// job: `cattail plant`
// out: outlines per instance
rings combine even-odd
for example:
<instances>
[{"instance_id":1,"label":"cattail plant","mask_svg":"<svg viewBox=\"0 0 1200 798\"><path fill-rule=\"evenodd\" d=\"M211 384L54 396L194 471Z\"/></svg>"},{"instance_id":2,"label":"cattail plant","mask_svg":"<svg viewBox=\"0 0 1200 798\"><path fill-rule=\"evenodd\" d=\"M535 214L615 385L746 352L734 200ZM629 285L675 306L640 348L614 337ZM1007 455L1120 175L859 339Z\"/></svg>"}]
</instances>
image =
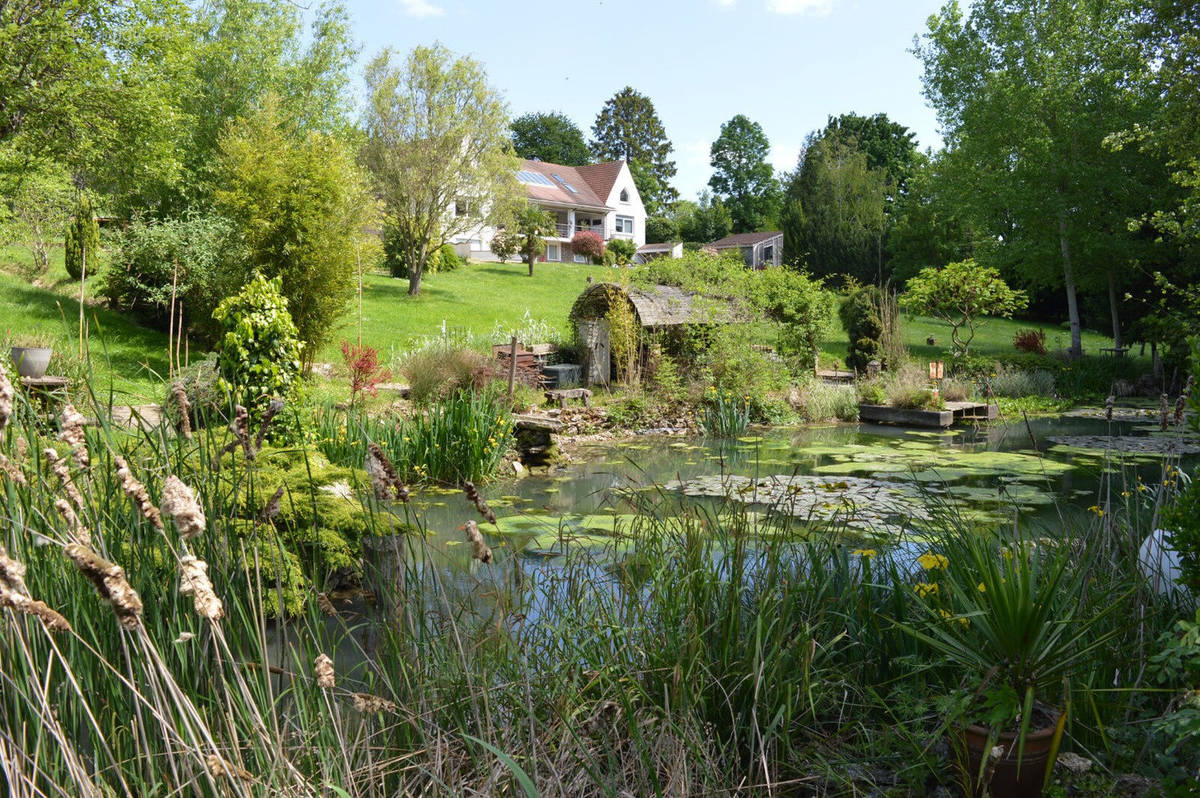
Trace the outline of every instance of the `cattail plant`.
<instances>
[{"instance_id":1,"label":"cattail plant","mask_svg":"<svg viewBox=\"0 0 1200 798\"><path fill-rule=\"evenodd\" d=\"M74 543L90 548L92 542L89 530L79 519L73 507L65 499L57 498L54 503L55 508L68 527L70 537Z\"/></svg>"},{"instance_id":2,"label":"cattail plant","mask_svg":"<svg viewBox=\"0 0 1200 798\"><path fill-rule=\"evenodd\" d=\"M111 604L120 624L128 628L135 628L140 625L143 605L139 595L128 582L123 569L119 566L102 558L87 546L76 543L65 547L64 552L84 576L92 582L101 598Z\"/></svg>"},{"instance_id":3,"label":"cattail plant","mask_svg":"<svg viewBox=\"0 0 1200 798\"><path fill-rule=\"evenodd\" d=\"M373 491L376 498L380 500L387 500L392 495L401 502L407 502L409 498L409 492L400 479L393 465L376 442L368 445L368 451L365 463L365 470L371 479Z\"/></svg>"},{"instance_id":4,"label":"cattail plant","mask_svg":"<svg viewBox=\"0 0 1200 798\"><path fill-rule=\"evenodd\" d=\"M495 513L487 504L478 491L474 483L468 480L464 484L464 490L467 500L472 502L479 514L487 521L492 524L496 524L497 520Z\"/></svg>"},{"instance_id":5,"label":"cattail plant","mask_svg":"<svg viewBox=\"0 0 1200 798\"><path fill-rule=\"evenodd\" d=\"M46 447L43 451L43 455L49 464L51 472L58 478L61 488L76 510L82 512L84 508L83 498L72 478L66 463L52 447Z\"/></svg>"},{"instance_id":6,"label":"cattail plant","mask_svg":"<svg viewBox=\"0 0 1200 798\"><path fill-rule=\"evenodd\" d=\"M475 522L469 520L464 524L462 528L466 533L467 539L472 548L472 557L486 564L491 563L493 558L491 549L487 546L479 529Z\"/></svg>"},{"instance_id":7,"label":"cattail plant","mask_svg":"<svg viewBox=\"0 0 1200 798\"><path fill-rule=\"evenodd\" d=\"M1105 408L1105 420L1111 422L1113 419L1115 396L1110 394L1106 399Z\"/></svg>"},{"instance_id":8,"label":"cattail plant","mask_svg":"<svg viewBox=\"0 0 1200 798\"><path fill-rule=\"evenodd\" d=\"M15 392L4 367L0 364L0 432L6 427L13 413Z\"/></svg>"},{"instance_id":9,"label":"cattail plant","mask_svg":"<svg viewBox=\"0 0 1200 798\"><path fill-rule=\"evenodd\" d=\"M154 506L144 485L135 478L124 458L118 455L113 458L116 465L116 474L119 480L123 491L135 504L144 518L161 531L163 526L159 509Z\"/></svg>"},{"instance_id":10,"label":"cattail plant","mask_svg":"<svg viewBox=\"0 0 1200 798\"><path fill-rule=\"evenodd\" d=\"M247 409L241 405L235 405L234 416L227 429L234 435L234 439L222 449L221 453L224 454L232 451L240 445L247 460L254 460L255 453L251 446L249 434L249 415Z\"/></svg>"},{"instance_id":11,"label":"cattail plant","mask_svg":"<svg viewBox=\"0 0 1200 798\"><path fill-rule=\"evenodd\" d=\"M190 555L180 558L181 581L179 591L181 595L192 596L195 609L199 615L213 622L219 621L224 615L223 602L216 596L210 579L207 574L207 562Z\"/></svg>"},{"instance_id":12,"label":"cattail plant","mask_svg":"<svg viewBox=\"0 0 1200 798\"><path fill-rule=\"evenodd\" d=\"M1194 385L1195 379L1194 375L1190 375L1175 403L1174 414L1174 424L1177 426L1182 424L1187 403L1190 399L1192 389Z\"/></svg>"},{"instance_id":13,"label":"cattail plant","mask_svg":"<svg viewBox=\"0 0 1200 798\"><path fill-rule=\"evenodd\" d=\"M321 653L316 659L314 663L314 672L316 681L319 687L326 689L332 689L335 685L335 673L332 659L328 655Z\"/></svg>"},{"instance_id":14,"label":"cattail plant","mask_svg":"<svg viewBox=\"0 0 1200 798\"><path fill-rule=\"evenodd\" d=\"M161 513L171 518L183 539L189 540L201 534L206 529L206 518L194 495L193 491L176 476L170 475L164 485L160 505Z\"/></svg>"},{"instance_id":15,"label":"cattail plant","mask_svg":"<svg viewBox=\"0 0 1200 798\"><path fill-rule=\"evenodd\" d=\"M1168 397L1166 393L1162 393L1160 399L1160 430L1165 431L1168 427L1169 417L1169 410Z\"/></svg>"},{"instance_id":16,"label":"cattail plant","mask_svg":"<svg viewBox=\"0 0 1200 798\"><path fill-rule=\"evenodd\" d=\"M176 405L177 410L179 414L178 431L186 440L192 440L192 435L191 422L190 418L191 412L191 405L184 387L179 383L174 383L172 387L172 395Z\"/></svg>"},{"instance_id":17,"label":"cattail plant","mask_svg":"<svg viewBox=\"0 0 1200 798\"><path fill-rule=\"evenodd\" d=\"M84 469L88 467L90 463L84 430L85 418L69 403L64 406L59 418L60 431L58 438L69 445L76 464L79 468Z\"/></svg>"},{"instance_id":18,"label":"cattail plant","mask_svg":"<svg viewBox=\"0 0 1200 798\"><path fill-rule=\"evenodd\" d=\"M25 571L24 565L10 558L4 548L0 546L0 607L8 607L17 612L39 619L48 630L55 632L71 632L71 625L62 615L48 606L44 602L32 599L23 579Z\"/></svg>"}]
</instances>

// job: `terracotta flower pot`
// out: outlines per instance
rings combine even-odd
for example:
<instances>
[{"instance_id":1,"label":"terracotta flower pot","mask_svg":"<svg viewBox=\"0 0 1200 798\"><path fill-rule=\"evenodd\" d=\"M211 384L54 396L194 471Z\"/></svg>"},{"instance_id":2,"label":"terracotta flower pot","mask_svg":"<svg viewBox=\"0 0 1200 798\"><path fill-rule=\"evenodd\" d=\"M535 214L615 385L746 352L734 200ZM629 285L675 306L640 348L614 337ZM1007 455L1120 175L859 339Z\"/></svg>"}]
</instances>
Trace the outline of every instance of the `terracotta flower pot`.
<instances>
[{"instance_id":1,"label":"terracotta flower pot","mask_svg":"<svg viewBox=\"0 0 1200 798\"><path fill-rule=\"evenodd\" d=\"M24 347L12 346L11 351L11 356L20 377L39 378L44 376L49 364L53 350L48 347Z\"/></svg>"},{"instance_id":2,"label":"terracotta flower pot","mask_svg":"<svg viewBox=\"0 0 1200 798\"><path fill-rule=\"evenodd\" d=\"M986 749L989 733L988 727L972 725L962 729L962 741L965 746L966 775L971 788L969 794L978 798L986 793L993 798L1041 798L1044 779L1058 719L1056 714L1047 726L1029 730L1025 739L1023 754L1018 760L1018 734L1014 732L1001 733L995 745L1004 748L1004 755L990 763L984 773L984 781L979 781L980 764L988 754Z\"/></svg>"}]
</instances>

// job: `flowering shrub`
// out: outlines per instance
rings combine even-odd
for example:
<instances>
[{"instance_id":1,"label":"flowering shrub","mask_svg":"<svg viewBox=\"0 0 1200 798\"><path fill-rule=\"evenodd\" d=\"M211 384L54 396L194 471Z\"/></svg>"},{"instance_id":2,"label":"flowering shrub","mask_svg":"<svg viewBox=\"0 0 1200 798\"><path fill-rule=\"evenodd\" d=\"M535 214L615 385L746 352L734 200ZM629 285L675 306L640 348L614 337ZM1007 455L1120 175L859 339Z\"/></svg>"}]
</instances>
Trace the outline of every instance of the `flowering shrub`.
<instances>
[{"instance_id":1,"label":"flowering shrub","mask_svg":"<svg viewBox=\"0 0 1200 798\"><path fill-rule=\"evenodd\" d=\"M350 376L351 404L355 404L364 391L375 397L377 393L377 386L391 378L391 373L378 363L378 350L367 345L352 345L347 341L343 341L341 347L342 355Z\"/></svg>"},{"instance_id":2,"label":"flowering shrub","mask_svg":"<svg viewBox=\"0 0 1200 798\"><path fill-rule=\"evenodd\" d=\"M575 254L586 256L591 259L593 263L601 263L606 249L603 240L599 234L591 231L581 231L576 233L572 240L572 249Z\"/></svg>"},{"instance_id":3,"label":"flowering shrub","mask_svg":"<svg viewBox=\"0 0 1200 798\"><path fill-rule=\"evenodd\" d=\"M1014 335L1013 342L1014 348L1019 351L1045 355L1047 352L1045 344L1046 338L1044 330L1040 329L1024 328L1026 329L1019 329Z\"/></svg>"}]
</instances>

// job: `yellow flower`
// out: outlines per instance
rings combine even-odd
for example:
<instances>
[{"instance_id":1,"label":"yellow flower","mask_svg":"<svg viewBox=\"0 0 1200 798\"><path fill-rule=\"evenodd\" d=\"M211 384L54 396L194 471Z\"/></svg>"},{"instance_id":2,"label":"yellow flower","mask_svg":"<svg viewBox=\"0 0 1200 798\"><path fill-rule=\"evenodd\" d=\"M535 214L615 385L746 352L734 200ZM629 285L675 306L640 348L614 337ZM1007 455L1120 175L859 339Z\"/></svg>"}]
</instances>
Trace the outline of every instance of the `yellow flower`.
<instances>
[{"instance_id":1,"label":"yellow flower","mask_svg":"<svg viewBox=\"0 0 1200 798\"><path fill-rule=\"evenodd\" d=\"M852 556L857 556L866 558L870 558L876 556L877 552L875 549L857 549L852 552Z\"/></svg>"},{"instance_id":2,"label":"yellow flower","mask_svg":"<svg viewBox=\"0 0 1200 798\"><path fill-rule=\"evenodd\" d=\"M1131 496L1131 492L1127 490L1121 492L1121 496L1124 498L1127 498Z\"/></svg>"},{"instance_id":3,"label":"yellow flower","mask_svg":"<svg viewBox=\"0 0 1200 798\"><path fill-rule=\"evenodd\" d=\"M914 590L920 597L924 597L938 594L938 585L936 582L930 583L919 582L914 586Z\"/></svg>"},{"instance_id":4,"label":"yellow flower","mask_svg":"<svg viewBox=\"0 0 1200 798\"><path fill-rule=\"evenodd\" d=\"M939 613L944 620L957 620L957 622L964 626L969 624L969 619L962 617L956 617L951 613L943 609L939 609Z\"/></svg>"},{"instance_id":5,"label":"yellow flower","mask_svg":"<svg viewBox=\"0 0 1200 798\"><path fill-rule=\"evenodd\" d=\"M945 556L927 552L916 559L918 563L924 570L944 569L948 567L948 560Z\"/></svg>"},{"instance_id":6,"label":"yellow flower","mask_svg":"<svg viewBox=\"0 0 1200 798\"><path fill-rule=\"evenodd\" d=\"M986 593L986 587L984 583L980 582L977 587L979 591L979 592Z\"/></svg>"},{"instance_id":7,"label":"yellow flower","mask_svg":"<svg viewBox=\"0 0 1200 798\"><path fill-rule=\"evenodd\" d=\"M1102 517L1104 514L1104 510L1097 505L1093 505L1088 508L1088 512L1092 512L1098 517Z\"/></svg>"}]
</instances>

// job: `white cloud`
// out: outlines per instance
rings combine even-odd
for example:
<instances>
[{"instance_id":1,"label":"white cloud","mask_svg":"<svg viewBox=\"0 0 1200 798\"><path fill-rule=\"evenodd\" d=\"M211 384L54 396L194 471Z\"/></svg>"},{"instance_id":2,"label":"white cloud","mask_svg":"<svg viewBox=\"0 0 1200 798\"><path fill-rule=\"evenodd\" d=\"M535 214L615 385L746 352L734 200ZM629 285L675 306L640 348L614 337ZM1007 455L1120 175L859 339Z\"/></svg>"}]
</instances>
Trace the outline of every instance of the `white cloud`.
<instances>
[{"instance_id":1,"label":"white cloud","mask_svg":"<svg viewBox=\"0 0 1200 798\"><path fill-rule=\"evenodd\" d=\"M421 18L440 16L444 14L444 10L428 0L398 0L400 7L405 14L412 17Z\"/></svg>"},{"instance_id":2,"label":"white cloud","mask_svg":"<svg viewBox=\"0 0 1200 798\"><path fill-rule=\"evenodd\" d=\"M737 0L712 0L717 5L723 7L731 7L736 4Z\"/></svg>"},{"instance_id":3,"label":"white cloud","mask_svg":"<svg viewBox=\"0 0 1200 798\"><path fill-rule=\"evenodd\" d=\"M787 15L796 15L811 14L821 16L831 13L835 0L767 0L767 11Z\"/></svg>"}]
</instances>

